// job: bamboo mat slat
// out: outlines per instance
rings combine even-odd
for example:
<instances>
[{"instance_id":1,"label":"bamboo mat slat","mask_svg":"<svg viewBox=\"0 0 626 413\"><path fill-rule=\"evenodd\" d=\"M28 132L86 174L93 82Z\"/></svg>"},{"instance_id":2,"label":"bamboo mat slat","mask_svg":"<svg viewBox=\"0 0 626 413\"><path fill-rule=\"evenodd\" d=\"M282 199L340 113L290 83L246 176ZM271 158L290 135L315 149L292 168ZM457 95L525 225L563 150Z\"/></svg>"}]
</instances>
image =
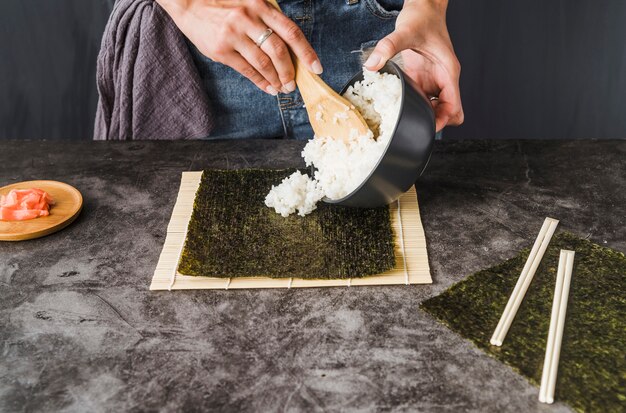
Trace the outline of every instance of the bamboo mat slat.
<instances>
[{"instance_id":1,"label":"bamboo mat slat","mask_svg":"<svg viewBox=\"0 0 626 413\"><path fill-rule=\"evenodd\" d=\"M425 284L432 283L428 261L425 236L421 221L415 188L413 187L400 197L400 214L398 214L398 203L390 204L390 212L395 241L396 266L391 270L382 274L363 278L345 279L315 279L254 277L228 278L199 277L180 274L177 270L179 258L186 238L187 226L192 214L195 195L200 183L202 172L183 172L179 191L167 230L166 238L150 286L150 290L187 289L245 289L274 288L291 288L378 285L411 284ZM404 243L404 255L401 244Z\"/></svg>"}]
</instances>

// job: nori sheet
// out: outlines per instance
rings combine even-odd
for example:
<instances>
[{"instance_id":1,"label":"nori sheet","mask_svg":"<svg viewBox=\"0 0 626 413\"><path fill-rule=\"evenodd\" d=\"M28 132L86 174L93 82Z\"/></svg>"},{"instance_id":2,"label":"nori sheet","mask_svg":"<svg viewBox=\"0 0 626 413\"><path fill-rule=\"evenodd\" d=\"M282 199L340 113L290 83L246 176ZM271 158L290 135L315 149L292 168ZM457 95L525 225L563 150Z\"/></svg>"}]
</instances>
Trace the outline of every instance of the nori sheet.
<instances>
[{"instance_id":1,"label":"nori sheet","mask_svg":"<svg viewBox=\"0 0 626 413\"><path fill-rule=\"evenodd\" d=\"M578 411L611 412L626 411L626 258L623 253L601 246L568 233L561 233L553 238L507 335L502 347L491 346L489 341L528 256L530 249L525 249L517 256L498 265L476 273L451 287L443 293L422 303L421 307L464 337L469 338L478 347L528 378L531 383L540 385L551 312L560 249L574 250L576 254L565 323L555 394L555 400L566 402Z\"/></svg>"},{"instance_id":2,"label":"nori sheet","mask_svg":"<svg viewBox=\"0 0 626 413\"><path fill-rule=\"evenodd\" d=\"M276 185L296 170L241 169L237 170L205 170L195 200L186 240L179 265L179 272L185 275L215 277L239 277L260 276L278 278L296 277L309 279L334 278L355 278L378 274L392 269L395 264L394 241L390 218L389 208L359 209L319 203L317 209L304 218L295 214L285 218L263 204L272 185Z\"/></svg>"}]
</instances>

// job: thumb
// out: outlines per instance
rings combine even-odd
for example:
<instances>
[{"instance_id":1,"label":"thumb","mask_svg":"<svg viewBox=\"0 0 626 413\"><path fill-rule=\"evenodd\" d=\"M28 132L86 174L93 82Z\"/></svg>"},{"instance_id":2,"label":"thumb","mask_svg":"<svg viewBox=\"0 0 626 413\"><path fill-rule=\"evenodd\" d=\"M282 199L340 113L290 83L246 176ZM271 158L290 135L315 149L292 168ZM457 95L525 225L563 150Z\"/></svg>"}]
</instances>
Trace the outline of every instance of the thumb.
<instances>
[{"instance_id":1,"label":"thumb","mask_svg":"<svg viewBox=\"0 0 626 413\"><path fill-rule=\"evenodd\" d=\"M383 67L386 62L402 50L409 48L409 46L406 42L407 36L403 36L396 31L395 31L390 34L379 41L371 54L364 64L365 68L371 71L376 71Z\"/></svg>"}]
</instances>

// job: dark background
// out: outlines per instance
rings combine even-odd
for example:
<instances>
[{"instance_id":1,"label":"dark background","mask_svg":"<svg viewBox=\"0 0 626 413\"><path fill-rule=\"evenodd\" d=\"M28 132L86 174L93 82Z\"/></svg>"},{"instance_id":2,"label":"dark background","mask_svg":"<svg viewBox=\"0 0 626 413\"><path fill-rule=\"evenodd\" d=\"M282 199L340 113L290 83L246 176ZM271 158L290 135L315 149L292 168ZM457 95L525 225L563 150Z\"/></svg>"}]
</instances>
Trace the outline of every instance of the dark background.
<instances>
[{"instance_id":1,"label":"dark background","mask_svg":"<svg viewBox=\"0 0 626 413\"><path fill-rule=\"evenodd\" d=\"M626 138L626 2L618 0L505 1L499 0L450 0L448 15L449 29L463 68L461 85L466 121L462 127L446 129L445 136L459 138L526 138L549 139L580 138ZM114 0L1 0L0 8L0 139L91 139L97 94L95 86L95 62L103 29Z\"/></svg>"}]
</instances>

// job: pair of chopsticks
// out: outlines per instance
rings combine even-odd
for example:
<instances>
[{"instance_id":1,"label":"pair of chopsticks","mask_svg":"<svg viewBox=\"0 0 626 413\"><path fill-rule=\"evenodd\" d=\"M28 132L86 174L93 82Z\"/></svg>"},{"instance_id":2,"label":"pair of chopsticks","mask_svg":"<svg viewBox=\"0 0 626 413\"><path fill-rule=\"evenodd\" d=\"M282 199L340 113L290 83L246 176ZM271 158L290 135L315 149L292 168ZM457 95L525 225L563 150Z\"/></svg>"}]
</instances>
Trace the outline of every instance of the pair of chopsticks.
<instances>
[{"instance_id":1,"label":"pair of chopsticks","mask_svg":"<svg viewBox=\"0 0 626 413\"><path fill-rule=\"evenodd\" d=\"M561 250L557 274L556 284L542 377L539 397L539 401L545 403L553 403L560 351L574 259L575 251ZM558 220L551 218L546 218L507 304L490 341L492 345L501 346L539 265L554 233L558 224Z\"/></svg>"}]
</instances>

